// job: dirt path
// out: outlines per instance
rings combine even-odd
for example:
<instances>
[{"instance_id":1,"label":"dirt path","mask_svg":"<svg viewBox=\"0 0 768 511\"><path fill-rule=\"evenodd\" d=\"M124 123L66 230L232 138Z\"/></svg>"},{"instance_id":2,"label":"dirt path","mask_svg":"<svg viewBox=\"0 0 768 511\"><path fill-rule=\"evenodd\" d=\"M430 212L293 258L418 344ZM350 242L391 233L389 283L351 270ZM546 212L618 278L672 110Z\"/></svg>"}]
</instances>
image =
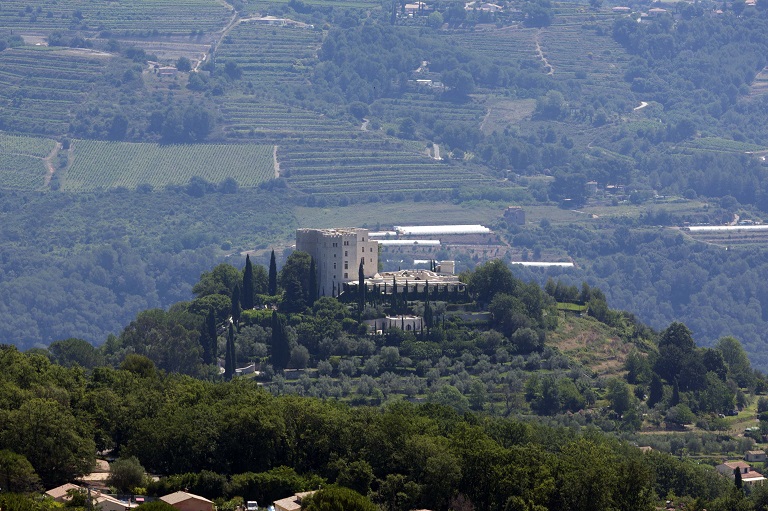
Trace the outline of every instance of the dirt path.
<instances>
[{"instance_id":1,"label":"dirt path","mask_svg":"<svg viewBox=\"0 0 768 511\"><path fill-rule=\"evenodd\" d=\"M549 63L542 50L540 45L539 36L541 32L541 28L536 34L535 41L536 51L539 57L548 69L547 75L554 75L554 67Z\"/></svg>"},{"instance_id":2,"label":"dirt path","mask_svg":"<svg viewBox=\"0 0 768 511\"><path fill-rule=\"evenodd\" d=\"M274 178L276 179L280 177L280 166L277 155L278 146L276 144L273 149L273 158L274 174Z\"/></svg>"},{"instance_id":3,"label":"dirt path","mask_svg":"<svg viewBox=\"0 0 768 511\"><path fill-rule=\"evenodd\" d=\"M47 170L46 176L44 181L44 185L46 188L49 187L52 178L55 172L55 167L53 163L54 160L58 154L62 147L61 143L57 142L55 146L52 150L43 160Z\"/></svg>"},{"instance_id":4,"label":"dirt path","mask_svg":"<svg viewBox=\"0 0 768 511\"><path fill-rule=\"evenodd\" d=\"M642 109L648 106L648 103L644 101L641 101L640 105L632 109L635 111L641 110Z\"/></svg>"},{"instance_id":5,"label":"dirt path","mask_svg":"<svg viewBox=\"0 0 768 511\"><path fill-rule=\"evenodd\" d=\"M436 160L440 160L442 159L440 155L440 148L438 144L434 143L433 142L434 158Z\"/></svg>"},{"instance_id":6,"label":"dirt path","mask_svg":"<svg viewBox=\"0 0 768 511\"><path fill-rule=\"evenodd\" d=\"M368 131L368 129L369 119L365 118L363 118L363 120L362 124L360 128L361 131Z\"/></svg>"}]
</instances>

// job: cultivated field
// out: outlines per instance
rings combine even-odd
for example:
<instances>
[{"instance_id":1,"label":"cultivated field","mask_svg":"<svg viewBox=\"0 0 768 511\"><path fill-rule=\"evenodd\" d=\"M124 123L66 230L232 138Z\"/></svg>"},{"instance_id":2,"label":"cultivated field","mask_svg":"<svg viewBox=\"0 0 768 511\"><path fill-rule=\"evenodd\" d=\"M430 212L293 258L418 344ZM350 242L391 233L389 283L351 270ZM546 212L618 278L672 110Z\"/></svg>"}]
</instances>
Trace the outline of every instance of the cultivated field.
<instances>
[{"instance_id":1,"label":"cultivated field","mask_svg":"<svg viewBox=\"0 0 768 511\"><path fill-rule=\"evenodd\" d=\"M41 0L4 0L0 5L0 29L13 30L17 32L32 31L36 33L49 32L56 29L73 30L111 31L114 35L159 33L164 34L188 34L193 31L213 32L223 28L230 16L230 10L221 2L214 0L136 0L116 2L85 2L74 0L45 1Z\"/></svg>"},{"instance_id":2,"label":"cultivated field","mask_svg":"<svg viewBox=\"0 0 768 511\"><path fill-rule=\"evenodd\" d=\"M109 57L90 57L52 48L38 47L20 47L0 52L0 126L17 132L58 135L68 131L73 110L83 103L94 82L100 78L106 67Z\"/></svg>"},{"instance_id":3,"label":"cultivated field","mask_svg":"<svg viewBox=\"0 0 768 511\"><path fill-rule=\"evenodd\" d=\"M46 169L42 159L21 155L0 153L0 189L34 190L42 188L45 181Z\"/></svg>"},{"instance_id":4,"label":"cultivated field","mask_svg":"<svg viewBox=\"0 0 768 511\"><path fill-rule=\"evenodd\" d=\"M222 144L172 145L144 144L79 140L73 142L74 160L63 179L63 189L68 190L89 190L119 187L135 188L138 184L148 184L154 187L162 187L169 184L187 184L192 177L200 177L210 182L218 183L230 177L235 179L241 187L252 187L274 177L273 156L273 146L257 145L226 145Z\"/></svg>"}]
</instances>

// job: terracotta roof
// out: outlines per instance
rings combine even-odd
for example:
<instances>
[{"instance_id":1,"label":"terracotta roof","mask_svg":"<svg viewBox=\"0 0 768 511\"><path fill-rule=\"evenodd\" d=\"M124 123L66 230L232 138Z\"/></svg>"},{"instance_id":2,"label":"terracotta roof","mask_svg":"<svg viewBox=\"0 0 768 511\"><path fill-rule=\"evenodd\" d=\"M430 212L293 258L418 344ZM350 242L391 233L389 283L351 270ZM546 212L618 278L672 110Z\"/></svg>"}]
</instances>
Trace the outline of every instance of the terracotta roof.
<instances>
[{"instance_id":1,"label":"terracotta roof","mask_svg":"<svg viewBox=\"0 0 768 511\"><path fill-rule=\"evenodd\" d=\"M191 499L200 500L212 504L213 502L201 496L181 491L176 492L159 498L163 501L171 505L187 500Z\"/></svg>"},{"instance_id":2,"label":"terracotta roof","mask_svg":"<svg viewBox=\"0 0 768 511\"><path fill-rule=\"evenodd\" d=\"M742 469L746 468L751 470L751 466L747 463L742 461L739 461L735 462L726 462L722 464L724 465L732 469L733 469L737 468Z\"/></svg>"},{"instance_id":3,"label":"terracotta roof","mask_svg":"<svg viewBox=\"0 0 768 511\"><path fill-rule=\"evenodd\" d=\"M764 450L751 450L746 452L748 453L746 454L758 455L762 455L766 454Z\"/></svg>"},{"instance_id":4,"label":"terracotta roof","mask_svg":"<svg viewBox=\"0 0 768 511\"><path fill-rule=\"evenodd\" d=\"M72 489L77 490L81 490L85 489L75 484L67 483L65 484L47 491L46 494L51 497L55 499L59 499L67 497L67 492Z\"/></svg>"}]
</instances>

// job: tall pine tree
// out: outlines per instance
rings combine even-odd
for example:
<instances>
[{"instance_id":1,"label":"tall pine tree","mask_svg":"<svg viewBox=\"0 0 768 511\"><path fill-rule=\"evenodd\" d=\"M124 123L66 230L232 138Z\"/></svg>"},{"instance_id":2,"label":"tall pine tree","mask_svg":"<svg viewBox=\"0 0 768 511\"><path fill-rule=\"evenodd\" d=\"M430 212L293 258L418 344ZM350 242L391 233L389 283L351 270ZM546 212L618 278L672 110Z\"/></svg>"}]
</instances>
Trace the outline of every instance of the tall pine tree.
<instances>
[{"instance_id":1,"label":"tall pine tree","mask_svg":"<svg viewBox=\"0 0 768 511\"><path fill-rule=\"evenodd\" d=\"M269 268L268 277L268 293L272 296L277 295L277 275L276 262L274 250L272 250L271 253Z\"/></svg>"},{"instance_id":2,"label":"tall pine tree","mask_svg":"<svg viewBox=\"0 0 768 511\"><path fill-rule=\"evenodd\" d=\"M248 254L246 258L245 268L243 274L243 278L241 295L241 305L244 310L249 310L254 308L254 297L255 293L254 282L254 276L252 264Z\"/></svg>"}]
</instances>

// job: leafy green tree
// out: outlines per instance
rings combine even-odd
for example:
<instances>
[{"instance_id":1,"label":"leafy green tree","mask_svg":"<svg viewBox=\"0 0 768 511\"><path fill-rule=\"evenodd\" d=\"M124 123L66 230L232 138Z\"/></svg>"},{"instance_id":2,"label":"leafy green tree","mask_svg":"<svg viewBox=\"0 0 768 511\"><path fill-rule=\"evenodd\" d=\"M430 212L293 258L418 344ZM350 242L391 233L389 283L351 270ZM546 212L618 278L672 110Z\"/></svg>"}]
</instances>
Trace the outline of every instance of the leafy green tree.
<instances>
[{"instance_id":1,"label":"leafy green tree","mask_svg":"<svg viewBox=\"0 0 768 511\"><path fill-rule=\"evenodd\" d=\"M24 402L18 409L10 411L6 416L5 426L0 433L0 446L12 449L22 455L30 462L46 487L55 486L90 472L95 462L95 445L89 425L77 419L67 407L51 399L33 398Z\"/></svg>"},{"instance_id":2,"label":"leafy green tree","mask_svg":"<svg viewBox=\"0 0 768 511\"><path fill-rule=\"evenodd\" d=\"M186 57L182 56L176 61L176 68L178 71L185 72L189 72L191 69L191 64L190 60Z\"/></svg>"},{"instance_id":3,"label":"leafy green tree","mask_svg":"<svg viewBox=\"0 0 768 511\"><path fill-rule=\"evenodd\" d=\"M502 292L514 296L519 286L519 281L515 278L507 265L501 260L496 259L480 265L471 273L467 276L468 284L471 290L476 296L479 303L484 304L490 303L494 296L498 293Z\"/></svg>"},{"instance_id":4,"label":"leafy green tree","mask_svg":"<svg viewBox=\"0 0 768 511\"><path fill-rule=\"evenodd\" d=\"M24 456L8 450L0 450L0 487L4 492L23 493L33 492L40 489L40 479L29 461Z\"/></svg>"},{"instance_id":5,"label":"leafy green tree","mask_svg":"<svg viewBox=\"0 0 768 511\"><path fill-rule=\"evenodd\" d=\"M610 405L614 412L620 416L629 410L631 403L631 396L628 385L618 378L613 378L608 382L606 396L608 398Z\"/></svg>"},{"instance_id":6,"label":"leafy green tree","mask_svg":"<svg viewBox=\"0 0 768 511\"><path fill-rule=\"evenodd\" d=\"M559 509L571 511L608 511L611 507L616 480L616 457L606 445L586 438L580 438L562 447L559 459L559 471L557 484Z\"/></svg>"},{"instance_id":7,"label":"leafy green tree","mask_svg":"<svg viewBox=\"0 0 768 511\"><path fill-rule=\"evenodd\" d=\"M92 369L105 363L104 358L100 351L87 341L75 338L70 338L65 340L52 342L48 349L55 362L66 367L70 367L76 364L87 369Z\"/></svg>"},{"instance_id":8,"label":"leafy green tree","mask_svg":"<svg viewBox=\"0 0 768 511\"><path fill-rule=\"evenodd\" d=\"M316 492L310 496L303 499L301 508L306 511L376 511L376 507L372 502L355 491L341 486L330 486Z\"/></svg>"},{"instance_id":9,"label":"leafy green tree","mask_svg":"<svg viewBox=\"0 0 768 511\"><path fill-rule=\"evenodd\" d=\"M111 463L109 476L107 480L107 484L116 488L121 493L129 493L134 488L143 486L145 479L145 471L138 459L133 456L125 458L120 458Z\"/></svg>"},{"instance_id":10,"label":"leafy green tree","mask_svg":"<svg viewBox=\"0 0 768 511\"><path fill-rule=\"evenodd\" d=\"M722 354L726 365L727 365L729 374L740 387L749 388L753 386L755 382L754 373L752 370L749 360L740 342L736 339L732 337L724 337L718 340L714 348Z\"/></svg>"},{"instance_id":11,"label":"leafy green tree","mask_svg":"<svg viewBox=\"0 0 768 511\"><path fill-rule=\"evenodd\" d=\"M276 260L274 250L272 250L271 253L269 266L268 277L268 294L272 296L277 295L277 277Z\"/></svg>"},{"instance_id":12,"label":"leafy green tree","mask_svg":"<svg viewBox=\"0 0 768 511\"><path fill-rule=\"evenodd\" d=\"M241 272L233 266L222 262L209 272L204 272L197 283L193 286L192 291L198 298L214 294L231 296L235 286L242 278Z\"/></svg>"},{"instance_id":13,"label":"leafy green tree","mask_svg":"<svg viewBox=\"0 0 768 511\"><path fill-rule=\"evenodd\" d=\"M302 312L308 304L309 278L311 258L308 253L301 251L294 251L288 258L280 273L280 284L284 291L283 301L281 305L284 310L288 312Z\"/></svg>"},{"instance_id":14,"label":"leafy green tree","mask_svg":"<svg viewBox=\"0 0 768 511\"><path fill-rule=\"evenodd\" d=\"M120 369L134 374L142 378L154 378L157 374L156 367L153 361L149 358L145 356L136 354L128 354L120 365Z\"/></svg>"}]
</instances>

